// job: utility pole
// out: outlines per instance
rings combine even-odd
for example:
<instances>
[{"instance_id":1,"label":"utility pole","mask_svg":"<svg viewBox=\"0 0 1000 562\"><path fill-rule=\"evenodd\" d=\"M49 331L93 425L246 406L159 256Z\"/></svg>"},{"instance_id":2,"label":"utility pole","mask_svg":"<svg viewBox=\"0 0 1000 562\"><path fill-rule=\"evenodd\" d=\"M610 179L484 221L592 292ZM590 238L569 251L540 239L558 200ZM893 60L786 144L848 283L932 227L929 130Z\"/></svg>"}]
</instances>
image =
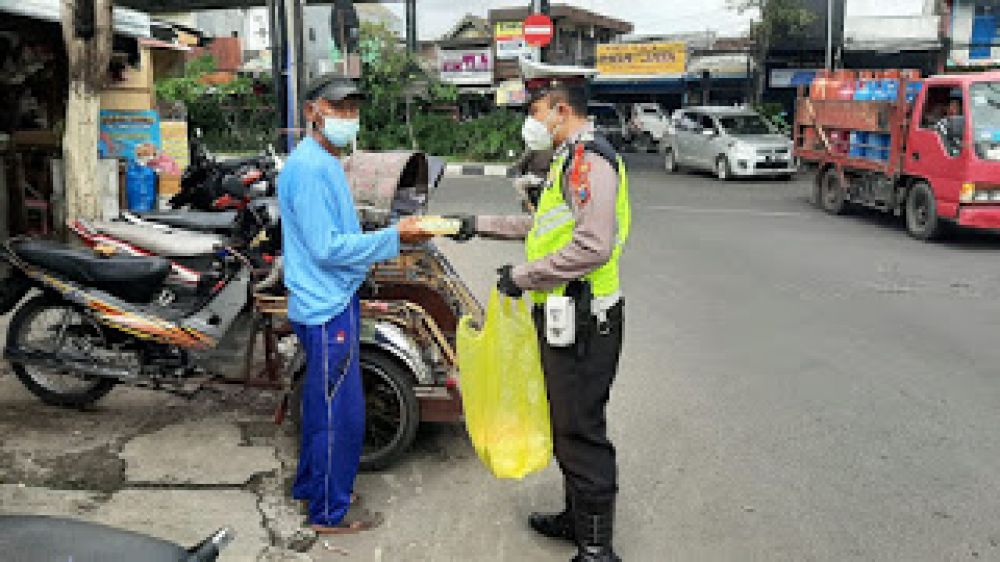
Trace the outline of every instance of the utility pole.
<instances>
[{"instance_id":1,"label":"utility pole","mask_svg":"<svg viewBox=\"0 0 1000 562\"><path fill-rule=\"evenodd\" d=\"M408 52L412 54L416 53L418 44L418 33L416 9L416 0L405 0L407 47Z\"/></svg>"},{"instance_id":2,"label":"utility pole","mask_svg":"<svg viewBox=\"0 0 1000 562\"><path fill-rule=\"evenodd\" d=\"M550 4L549 0L532 0L532 13L543 14L547 16L551 16ZM548 46L542 47L540 51L540 62L548 62L550 59L550 54L551 44Z\"/></svg>"},{"instance_id":3,"label":"utility pole","mask_svg":"<svg viewBox=\"0 0 1000 562\"><path fill-rule=\"evenodd\" d=\"M833 0L827 0L827 35L826 58L826 70L831 71L833 68L833 14L834 13L833 6Z\"/></svg>"},{"instance_id":4,"label":"utility pole","mask_svg":"<svg viewBox=\"0 0 1000 562\"><path fill-rule=\"evenodd\" d=\"M69 90L62 143L67 219L99 219L101 210L98 184L98 143L100 92L105 83L112 50L113 22L111 0L61 0L61 27L68 60Z\"/></svg>"}]
</instances>

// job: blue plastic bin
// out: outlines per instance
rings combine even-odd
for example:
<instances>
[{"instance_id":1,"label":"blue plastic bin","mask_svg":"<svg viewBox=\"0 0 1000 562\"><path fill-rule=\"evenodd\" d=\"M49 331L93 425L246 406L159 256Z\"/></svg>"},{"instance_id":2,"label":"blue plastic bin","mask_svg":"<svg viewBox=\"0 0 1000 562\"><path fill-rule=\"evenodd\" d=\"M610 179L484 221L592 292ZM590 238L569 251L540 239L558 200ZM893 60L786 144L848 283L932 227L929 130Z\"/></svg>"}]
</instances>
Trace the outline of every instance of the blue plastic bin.
<instances>
[{"instance_id":1,"label":"blue plastic bin","mask_svg":"<svg viewBox=\"0 0 1000 562\"><path fill-rule=\"evenodd\" d=\"M866 153L864 145L868 142L868 133L861 131L852 131L850 137L850 149L849 153L852 158L866 158Z\"/></svg>"},{"instance_id":2,"label":"blue plastic bin","mask_svg":"<svg viewBox=\"0 0 1000 562\"><path fill-rule=\"evenodd\" d=\"M126 197L129 211L142 212L156 210L157 194L157 175L155 171L133 160L128 163L126 174Z\"/></svg>"}]
</instances>

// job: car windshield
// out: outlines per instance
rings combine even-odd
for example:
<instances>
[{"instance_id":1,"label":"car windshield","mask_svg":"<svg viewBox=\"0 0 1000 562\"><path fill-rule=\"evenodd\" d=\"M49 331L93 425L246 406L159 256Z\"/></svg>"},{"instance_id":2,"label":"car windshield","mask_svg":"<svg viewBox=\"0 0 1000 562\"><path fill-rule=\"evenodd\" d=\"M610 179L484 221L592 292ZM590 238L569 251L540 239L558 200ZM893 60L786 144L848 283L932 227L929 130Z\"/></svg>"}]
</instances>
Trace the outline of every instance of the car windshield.
<instances>
[{"instance_id":1,"label":"car windshield","mask_svg":"<svg viewBox=\"0 0 1000 562\"><path fill-rule=\"evenodd\" d=\"M996 82L974 84L970 88L971 124L973 128L973 140L976 153L980 159L995 161L1000 161L1000 83Z\"/></svg>"},{"instance_id":2,"label":"car windshield","mask_svg":"<svg viewBox=\"0 0 1000 562\"><path fill-rule=\"evenodd\" d=\"M751 135L768 134L773 132L766 122L759 115L751 114L745 115L737 115L720 117L719 122L722 128L730 135Z\"/></svg>"}]
</instances>

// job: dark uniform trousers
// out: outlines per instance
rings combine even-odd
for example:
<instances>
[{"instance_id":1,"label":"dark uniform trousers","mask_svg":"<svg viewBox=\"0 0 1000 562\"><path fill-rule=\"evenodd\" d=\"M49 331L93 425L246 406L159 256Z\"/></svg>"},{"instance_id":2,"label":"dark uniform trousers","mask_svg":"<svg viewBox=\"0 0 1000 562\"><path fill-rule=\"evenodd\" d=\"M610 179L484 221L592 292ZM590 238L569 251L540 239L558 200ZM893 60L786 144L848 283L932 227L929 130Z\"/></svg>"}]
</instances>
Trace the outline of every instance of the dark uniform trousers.
<instances>
[{"instance_id":1,"label":"dark uniform trousers","mask_svg":"<svg viewBox=\"0 0 1000 562\"><path fill-rule=\"evenodd\" d=\"M534 317L539 336L539 346L549 401L554 453L563 474L568 494L573 496L578 507L598 512L610 508L617 493L617 469L614 446L607 437L606 406L610 396L610 388L616 376L622 344L623 303L620 302L608 311L607 325L601 329L594 318L586 336L587 343L582 358L576 346L554 348L547 344L544 329L544 309L540 306L535 308Z\"/></svg>"}]
</instances>

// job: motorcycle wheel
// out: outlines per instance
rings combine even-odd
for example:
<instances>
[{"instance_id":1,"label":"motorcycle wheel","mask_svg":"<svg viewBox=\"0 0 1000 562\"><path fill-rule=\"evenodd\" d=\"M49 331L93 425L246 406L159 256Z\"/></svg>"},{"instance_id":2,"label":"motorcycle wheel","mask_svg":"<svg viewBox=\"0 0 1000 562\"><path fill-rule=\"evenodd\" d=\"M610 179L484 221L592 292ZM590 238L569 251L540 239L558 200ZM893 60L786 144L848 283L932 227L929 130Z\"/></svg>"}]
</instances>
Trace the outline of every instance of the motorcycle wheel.
<instances>
[{"instance_id":1,"label":"motorcycle wheel","mask_svg":"<svg viewBox=\"0 0 1000 562\"><path fill-rule=\"evenodd\" d=\"M104 347L106 343L103 331L97 323L83 315L69 303L44 295L38 295L25 302L15 313L9 325L7 339L7 348L36 349L54 353L61 332L66 336L64 328L74 327L74 333L63 341L62 346L75 345L76 351L85 353L94 347ZM42 367L12 362L13 371L23 385L46 404L70 408L82 408L100 400L117 385L113 379L76 376L71 374L65 374Z\"/></svg>"},{"instance_id":2,"label":"motorcycle wheel","mask_svg":"<svg viewBox=\"0 0 1000 562\"><path fill-rule=\"evenodd\" d=\"M420 421L419 403L414 388L414 379L395 359L385 353L362 350L360 365L365 398L365 436L359 469L366 472L385 470L400 460L415 440ZM302 394L306 375L304 369L295 378L291 394L289 412L299 447L301 445Z\"/></svg>"}]
</instances>

